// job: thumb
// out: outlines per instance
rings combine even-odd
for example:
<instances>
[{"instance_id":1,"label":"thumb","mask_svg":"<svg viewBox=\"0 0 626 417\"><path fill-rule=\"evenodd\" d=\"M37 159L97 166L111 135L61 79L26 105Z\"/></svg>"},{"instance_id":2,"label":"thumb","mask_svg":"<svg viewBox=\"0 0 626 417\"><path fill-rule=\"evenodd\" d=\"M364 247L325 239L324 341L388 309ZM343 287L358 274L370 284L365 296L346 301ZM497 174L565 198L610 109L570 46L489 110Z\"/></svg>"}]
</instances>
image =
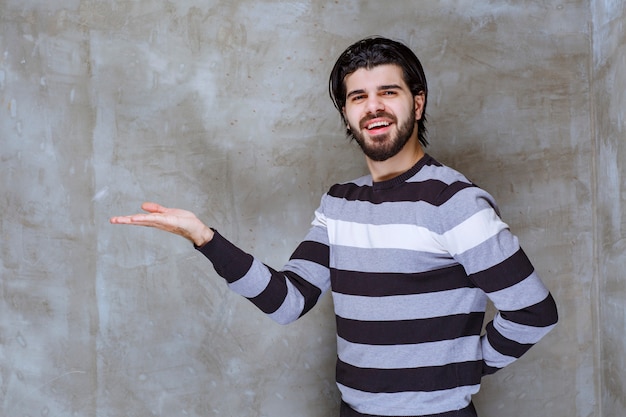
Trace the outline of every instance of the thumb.
<instances>
[{"instance_id":1,"label":"thumb","mask_svg":"<svg viewBox=\"0 0 626 417\"><path fill-rule=\"evenodd\" d=\"M152 202L144 202L141 206L142 210L146 211L150 213L165 213L168 209L156 203Z\"/></svg>"}]
</instances>

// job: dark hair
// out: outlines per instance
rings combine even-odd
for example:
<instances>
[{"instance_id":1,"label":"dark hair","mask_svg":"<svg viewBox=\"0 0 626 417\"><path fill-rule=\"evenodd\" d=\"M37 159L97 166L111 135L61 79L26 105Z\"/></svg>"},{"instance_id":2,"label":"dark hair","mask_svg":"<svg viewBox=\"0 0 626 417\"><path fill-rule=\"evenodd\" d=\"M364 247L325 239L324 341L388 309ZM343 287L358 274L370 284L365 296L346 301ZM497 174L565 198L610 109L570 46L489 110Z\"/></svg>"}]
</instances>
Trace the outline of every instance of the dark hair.
<instances>
[{"instance_id":1,"label":"dark hair","mask_svg":"<svg viewBox=\"0 0 626 417\"><path fill-rule=\"evenodd\" d=\"M337 60L331 72L329 82L329 94L335 106L340 113L344 124L348 123L342 111L346 101L346 94L345 77L361 68L371 69L379 65L394 64L402 68L404 80L414 96L424 92L424 108L421 117L418 121L418 137L423 146L428 146L426 126L426 109L428 90L425 75L421 63L415 54L405 45L399 42L380 37L371 37L360 40L346 49Z\"/></svg>"}]
</instances>

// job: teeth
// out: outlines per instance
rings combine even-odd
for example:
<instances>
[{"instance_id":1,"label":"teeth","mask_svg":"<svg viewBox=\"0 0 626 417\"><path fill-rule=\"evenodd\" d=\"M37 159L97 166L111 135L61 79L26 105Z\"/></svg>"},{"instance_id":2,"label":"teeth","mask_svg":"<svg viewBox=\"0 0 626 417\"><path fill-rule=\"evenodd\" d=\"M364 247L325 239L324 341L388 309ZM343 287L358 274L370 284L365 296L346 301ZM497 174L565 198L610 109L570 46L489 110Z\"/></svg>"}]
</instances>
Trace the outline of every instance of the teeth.
<instances>
[{"instance_id":1,"label":"teeth","mask_svg":"<svg viewBox=\"0 0 626 417\"><path fill-rule=\"evenodd\" d=\"M375 128L389 126L389 123L387 122L381 121L379 122L373 123L367 126L369 127L366 128L370 129L374 129Z\"/></svg>"}]
</instances>

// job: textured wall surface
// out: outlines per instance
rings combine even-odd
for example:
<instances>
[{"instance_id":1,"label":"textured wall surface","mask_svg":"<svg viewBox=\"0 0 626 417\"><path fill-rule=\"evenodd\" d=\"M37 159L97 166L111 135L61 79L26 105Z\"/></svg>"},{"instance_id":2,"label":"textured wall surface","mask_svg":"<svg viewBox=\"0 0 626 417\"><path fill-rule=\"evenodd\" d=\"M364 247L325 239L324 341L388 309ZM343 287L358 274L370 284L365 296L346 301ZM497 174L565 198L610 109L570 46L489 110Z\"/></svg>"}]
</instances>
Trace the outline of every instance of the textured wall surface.
<instances>
[{"instance_id":1,"label":"textured wall surface","mask_svg":"<svg viewBox=\"0 0 626 417\"><path fill-rule=\"evenodd\" d=\"M594 49L593 64L595 76L593 97L596 132L596 152L598 161L597 178L597 225L596 250L598 254L599 300L599 328L600 351L601 403L603 416L617 416L624 415L626 408L626 339L623 332L626 327L626 289L624 285L624 272L626 268L626 211L623 206L626 200L626 104L626 31L624 25L626 18L626 4L619 2L595 1L593 5L594 21Z\"/></svg>"},{"instance_id":2,"label":"textured wall surface","mask_svg":"<svg viewBox=\"0 0 626 417\"><path fill-rule=\"evenodd\" d=\"M366 170L360 151L344 139L339 117L327 96L327 75L340 51L363 36L380 34L407 42L422 59L429 80L430 154L463 172L497 197L501 211L555 296L562 316L559 326L517 363L486 379L476 401L481 417L522 416L583 417L600 415L600 400L605 410L624 410L624 291L620 274L624 267L624 167L617 164L624 154L624 95L613 92L625 88L624 8L613 1L530 1L395 1L384 7L373 1L199 1L0 0L0 408L5 416L216 416L317 417L337 415L338 395L334 385L335 335L330 296L297 323L280 327L227 289L205 260L183 239L152 230L108 225L110 215L134 213L145 199L188 209L272 266L280 267L307 230L322 193L335 182L362 175ZM597 310L597 296L608 297L602 311ZM594 38L594 24L602 31ZM607 322L598 330L600 316Z\"/></svg>"}]
</instances>

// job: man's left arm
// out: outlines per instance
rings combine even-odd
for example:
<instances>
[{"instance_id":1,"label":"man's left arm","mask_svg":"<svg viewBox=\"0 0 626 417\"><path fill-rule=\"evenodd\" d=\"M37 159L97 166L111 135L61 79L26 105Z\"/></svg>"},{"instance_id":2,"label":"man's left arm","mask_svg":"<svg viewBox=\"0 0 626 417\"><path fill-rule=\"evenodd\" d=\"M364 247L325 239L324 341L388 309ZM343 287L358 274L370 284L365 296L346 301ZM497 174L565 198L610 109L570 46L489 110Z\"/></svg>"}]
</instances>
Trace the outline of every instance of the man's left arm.
<instances>
[{"instance_id":1,"label":"man's left arm","mask_svg":"<svg viewBox=\"0 0 626 417\"><path fill-rule=\"evenodd\" d=\"M507 225L501 220L495 203L490 195L476 186L460 192L445 204L456 212L447 218L455 223L444 235L444 239L453 256L465 269L469 278L475 285L483 290L493 303L497 311L493 320L486 325L486 332L481 338L484 365L483 374L491 374L508 365L520 357L542 338L555 326L558 319L556 304L553 298Z\"/></svg>"},{"instance_id":2,"label":"man's left arm","mask_svg":"<svg viewBox=\"0 0 626 417\"><path fill-rule=\"evenodd\" d=\"M555 301L521 248L520 247L513 255L489 269L471 274L469 278L487 294L497 310L494 319L486 325L486 332L481 338L484 365L483 374L491 374L508 365L524 354L556 325L558 317Z\"/></svg>"}]
</instances>

